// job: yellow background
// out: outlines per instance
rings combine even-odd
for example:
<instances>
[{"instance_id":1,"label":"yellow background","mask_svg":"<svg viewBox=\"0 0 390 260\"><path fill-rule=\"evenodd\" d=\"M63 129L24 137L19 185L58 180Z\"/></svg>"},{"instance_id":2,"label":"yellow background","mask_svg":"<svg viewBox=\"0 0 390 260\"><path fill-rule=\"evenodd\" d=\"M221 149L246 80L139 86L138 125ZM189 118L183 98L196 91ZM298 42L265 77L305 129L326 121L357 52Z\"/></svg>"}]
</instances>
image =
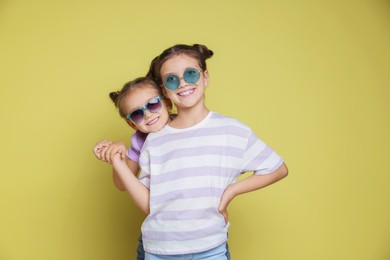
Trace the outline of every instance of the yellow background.
<instances>
[{"instance_id":1,"label":"yellow background","mask_svg":"<svg viewBox=\"0 0 390 260\"><path fill-rule=\"evenodd\" d=\"M216 53L209 63L211 83L207 91L207 102L210 109L236 118L251 126L259 136L284 157L290 170L289 178L262 190L239 197L230 205L230 220L229 243L233 259L302 260L390 260L390 184L389 158L390 132L390 5L388 1L365 0L327 1L291 0L189 1L132 1L126 0L100 1L84 0L60 1L38 0L34 1L2 0L0 4L0 151L0 260L46 259L65 260L134 259L137 238L143 217L125 193L118 192L112 184L109 166L96 160L92 153L93 145L101 139L129 141L132 131L121 119L108 97L108 92L118 89L129 80L146 73L149 62L165 48L177 43L204 43Z\"/></svg>"}]
</instances>

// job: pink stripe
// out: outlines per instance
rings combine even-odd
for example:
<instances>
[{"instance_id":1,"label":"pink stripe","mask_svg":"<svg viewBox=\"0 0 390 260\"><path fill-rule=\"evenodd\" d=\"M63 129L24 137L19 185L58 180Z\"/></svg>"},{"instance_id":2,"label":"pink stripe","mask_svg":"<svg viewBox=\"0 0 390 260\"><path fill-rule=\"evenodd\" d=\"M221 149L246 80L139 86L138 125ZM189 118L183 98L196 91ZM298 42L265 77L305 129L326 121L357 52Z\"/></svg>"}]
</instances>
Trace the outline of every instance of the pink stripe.
<instances>
[{"instance_id":1,"label":"pink stripe","mask_svg":"<svg viewBox=\"0 0 390 260\"><path fill-rule=\"evenodd\" d=\"M211 216L215 214L219 214L217 208L203 208L205 209L188 210L178 211L180 210L174 211L163 211L156 215L149 215L148 218L154 220L180 220L199 219L206 218Z\"/></svg>"},{"instance_id":2,"label":"pink stripe","mask_svg":"<svg viewBox=\"0 0 390 260\"><path fill-rule=\"evenodd\" d=\"M215 166L216 167L209 167L205 166L203 167L188 167L184 169L180 169L172 171L168 171L163 174L155 176L153 174L151 181L152 185L171 181L183 178L187 178L207 176L216 176L232 178L238 177L241 173L240 169L228 168L219 167Z\"/></svg>"}]
</instances>

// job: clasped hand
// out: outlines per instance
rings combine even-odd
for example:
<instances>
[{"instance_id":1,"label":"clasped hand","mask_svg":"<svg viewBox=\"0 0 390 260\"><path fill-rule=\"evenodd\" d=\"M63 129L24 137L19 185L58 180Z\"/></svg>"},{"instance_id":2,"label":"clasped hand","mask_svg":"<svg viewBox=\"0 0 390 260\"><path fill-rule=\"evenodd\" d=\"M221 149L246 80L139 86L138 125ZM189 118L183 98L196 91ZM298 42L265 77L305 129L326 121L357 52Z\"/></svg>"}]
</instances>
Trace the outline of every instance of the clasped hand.
<instances>
[{"instance_id":1,"label":"clasped hand","mask_svg":"<svg viewBox=\"0 0 390 260\"><path fill-rule=\"evenodd\" d=\"M106 140L102 140L97 143L93 149L93 152L98 159L106 162L111 164L114 160L115 155L118 154L120 155L121 159L125 159L126 152L126 148L125 143L118 141L120 142L111 142Z\"/></svg>"}]
</instances>

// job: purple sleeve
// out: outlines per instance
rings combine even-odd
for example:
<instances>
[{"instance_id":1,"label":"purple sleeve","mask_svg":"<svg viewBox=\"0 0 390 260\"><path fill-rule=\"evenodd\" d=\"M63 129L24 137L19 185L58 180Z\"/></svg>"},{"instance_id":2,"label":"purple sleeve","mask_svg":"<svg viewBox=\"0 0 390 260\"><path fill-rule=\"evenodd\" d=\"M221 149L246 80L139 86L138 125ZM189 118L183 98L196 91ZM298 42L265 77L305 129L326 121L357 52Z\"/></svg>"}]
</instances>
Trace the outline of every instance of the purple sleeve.
<instances>
[{"instance_id":1,"label":"purple sleeve","mask_svg":"<svg viewBox=\"0 0 390 260\"><path fill-rule=\"evenodd\" d=\"M137 163L139 163L139 161L140 153L144 143L147 136L148 135L139 131L136 131L131 137L131 145L129 149L126 152L127 157L131 160Z\"/></svg>"}]
</instances>

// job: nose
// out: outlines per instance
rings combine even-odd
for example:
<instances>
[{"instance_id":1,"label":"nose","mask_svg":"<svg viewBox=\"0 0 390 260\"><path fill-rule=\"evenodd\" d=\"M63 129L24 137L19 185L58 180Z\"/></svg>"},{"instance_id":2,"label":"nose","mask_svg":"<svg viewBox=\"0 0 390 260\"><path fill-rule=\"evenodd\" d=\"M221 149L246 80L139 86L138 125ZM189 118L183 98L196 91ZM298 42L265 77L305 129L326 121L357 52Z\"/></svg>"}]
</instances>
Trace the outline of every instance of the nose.
<instances>
[{"instance_id":1,"label":"nose","mask_svg":"<svg viewBox=\"0 0 390 260\"><path fill-rule=\"evenodd\" d=\"M153 114L153 113L146 109L144 111L144 118L147 119Z\"/></svg>"},{"instance_id":2,"label":"nose","mask_svg":"<svg viewBox=\"0 0 390 260\"><path fill-rule=\"evenodd\" d=\"M184 79L184 77L182 77L178 80L181 80L179 81L180 85L179 83L179 88L186 86L188 86L188 84Z\"/></svg>"}]
</instances>

